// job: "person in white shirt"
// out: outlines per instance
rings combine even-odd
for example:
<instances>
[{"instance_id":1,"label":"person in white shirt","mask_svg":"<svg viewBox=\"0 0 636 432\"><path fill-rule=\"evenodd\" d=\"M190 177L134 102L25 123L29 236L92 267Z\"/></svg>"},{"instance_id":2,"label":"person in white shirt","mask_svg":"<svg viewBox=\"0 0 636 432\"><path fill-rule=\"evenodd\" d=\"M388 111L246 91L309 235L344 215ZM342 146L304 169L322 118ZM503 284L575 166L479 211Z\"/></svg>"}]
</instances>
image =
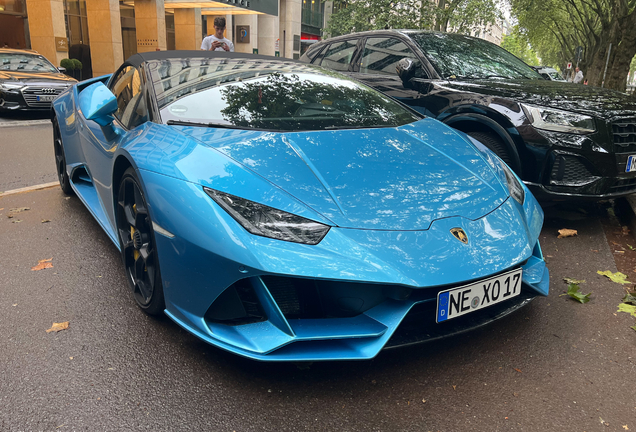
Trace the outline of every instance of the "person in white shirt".
<instances>
[{"instance_id":1,"label":"person in white shirt","mask_svg":"<svg viewBox=\"0 0 636 432\"><path fill-rule=\"evenodd\" d=\"M232 42L228 39L223 36L224 31L226 26L226 19L223 17L215 17L214 22L215 34L205 37L202 41L201 50L224 51L230 52L234 52L234 46Z\"/></svg>"},{"instance_id":2,"label":"person in white shirt","mask_svg":"<svg viewBox=\"0 0 636 432\"><path fill-rule=\"evenodd\" d=\"M583 72L577 67L576 66L575 71L576 73L573 80L573 83L582 83L583 79Z\"/></svg>"}]
</instances>

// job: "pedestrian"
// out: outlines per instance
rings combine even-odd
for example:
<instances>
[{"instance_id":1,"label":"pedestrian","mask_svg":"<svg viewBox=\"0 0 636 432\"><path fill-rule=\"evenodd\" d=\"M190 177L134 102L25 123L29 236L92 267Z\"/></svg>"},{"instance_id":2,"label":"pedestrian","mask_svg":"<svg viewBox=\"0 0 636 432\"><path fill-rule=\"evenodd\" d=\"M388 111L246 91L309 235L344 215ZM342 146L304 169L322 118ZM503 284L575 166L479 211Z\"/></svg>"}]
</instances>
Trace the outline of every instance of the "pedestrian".
<instances>
[{"instance_id":1,"label":"pedestrian","mask_svg":"<svg viewBox=\"0 0 636 432\"><path fill-rule=\"evenodd\" d=\"M584 79L583 73L577 66L575 69L575 73L576 72L574 77L573 82L574 83L578 84L583 82L583 77Z\"/></svg>"},{"instance_id":2,"label":"pedestrian","mask_svg":"<svg viewBox=\"0 0 636 432\"><path fill-rule=\"evenodd\" d=\"M234 52L234 45L229 39L225 38L223 34L226 26L226 19L223 17L216 17L214 20L214 25L215 33L204 38L201 45L201 50L223 51L230 52Z\"/></svg>"}]
</instances>

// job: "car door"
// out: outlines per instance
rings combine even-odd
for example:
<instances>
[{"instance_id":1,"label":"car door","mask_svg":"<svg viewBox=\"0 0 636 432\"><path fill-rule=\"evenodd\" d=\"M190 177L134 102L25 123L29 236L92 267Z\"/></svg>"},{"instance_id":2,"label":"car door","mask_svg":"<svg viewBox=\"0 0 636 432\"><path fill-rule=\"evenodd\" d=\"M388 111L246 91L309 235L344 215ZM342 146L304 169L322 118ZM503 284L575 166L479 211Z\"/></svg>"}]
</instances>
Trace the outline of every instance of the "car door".
<instances>
[{"instance_id":1,"label":"car door","mask_svg":"<svg viewBox=\"0 0 636 432\"><path fill-rule=\"evenodd\" d=\"M423 98L427 91L427 83L430 83L433 74L427 61L416 53L415 48L405 39L390 35L379 35L366 38L360 55L357 60L356 71L352 76L370 86L410 106L424 114L431 116L432 114L423 103ZM404 58L410 58L422 65L415 77L419 84L417 88L409 88L405 87L396 70L397 63Z\"/></svg>"},{"instance_id":2,"label":"car door","mask_svg":"<svg viewBox=\"0 0 636 432\"><path fill-rule=\"evenodd\" d=\"M80 132L81 139L87 167L93 184L99 196L102 206L111 221L114 225L114 216L111 205L103 205L112 202L112 167L114 155L122 140L126 138L128 131L146 122L148 118L140 71L136 68L129 65L121 68L111 79L108 86L117 99L118 108L113 114L115 118L111 126L101 127L93 121L81 118L84 125Z\"/></svg>"}]
</instances>

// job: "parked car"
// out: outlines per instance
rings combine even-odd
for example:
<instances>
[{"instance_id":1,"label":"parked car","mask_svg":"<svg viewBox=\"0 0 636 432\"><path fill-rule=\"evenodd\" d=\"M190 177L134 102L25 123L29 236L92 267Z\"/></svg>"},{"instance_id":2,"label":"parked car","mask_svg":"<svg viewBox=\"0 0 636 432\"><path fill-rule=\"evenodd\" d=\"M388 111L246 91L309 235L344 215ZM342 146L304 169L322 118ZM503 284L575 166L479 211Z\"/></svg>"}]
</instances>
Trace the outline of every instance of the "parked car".
<instances>
[{"instance_id":1,"label":"parked car","mask_svg":"<svg viewBox=\"0 0 636 432\"><path fill-rule=\"evenodd\" d=\"M300 60L343 72L431 117L435 118L481 141L505 161L540 198L600 198L620 196L636 192L636 103L623 93L587 86L575 86L564 83L544 80L537 72L516 57L498 46L484 40L463 35L409 30L384 30L351 34L333 38L314 44Z\"/></svg>"},{"instance_id":2,"label":"parked car","mask_svg":"<svg viewBox=\"0 0 636 432\"><path fill-rule=\"evenodd\" d=\"M503 162L479 142L433 119L424 117L386 96L339 73L290 60L245 54L198 51L165 51L133 55L112 75L84 81L64 92L53 103L54 146L61 190L77 195L120 250L129 286L139 307L151 315L164 312L183 328L210 344L253 359L306 361L373 358L382 348L443 337L480 326L520 308L537 295L548 295L549 276L538 241L544 214L534 197Z\"/></svg>"},{"instance_id":3,"label":"parked car","mask_svg":"<svg viewBox=\"0 0 636 432\"><path fill-rule=\"evenodd\" d=\"M61 72L43 56L34 51L0 48L0 113L13 111L40 110L50 110L52 101L59 94L77 81Z\"/></svg>"},{"instance_id":4,"label":"parked car","mask_svg":"<svg viewBox=\"0 0 636 432\"><path fill-rule=\"evenodd\" d=\"M567 82L557 70L551 67L541 66L530 66L547 80L565 82Z\"/></svg>"}]
</instances>

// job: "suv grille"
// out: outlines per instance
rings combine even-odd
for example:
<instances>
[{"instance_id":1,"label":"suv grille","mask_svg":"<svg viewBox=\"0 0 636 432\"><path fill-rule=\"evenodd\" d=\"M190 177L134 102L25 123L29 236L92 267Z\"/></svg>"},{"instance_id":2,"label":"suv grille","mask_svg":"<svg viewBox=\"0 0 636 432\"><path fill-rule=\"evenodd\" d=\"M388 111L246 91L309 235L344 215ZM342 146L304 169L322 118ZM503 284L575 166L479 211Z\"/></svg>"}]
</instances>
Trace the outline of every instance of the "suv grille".
<instances>
[{"instance_id":1,"label":"suv grille","mask_svg":"<svg viewBox=\"0 0 636 432\"><path fill-rule=\"evenodd\" d=\"M616 153L625 153L636 154L636 118L631 119L624 119L616 121L612 123L612 128L614 147Z\"/></svg>"},{"instance_id":2,"label":"suv grille","mask_svg":"<svg viewBox=\"0 0 636 432\"><path fill-rule=\"evenodd\" d=\"M599 178L591 173L582 161L578 157L566 155L558 155L553 166L551 173L550 180L552 184L561 185L581 185L593 182Z\"/></svg>"},{"instance_id":3,"label":"suv grille","mask_svg":"<svg viewBox=\"0 0 636 432\"><path fill-rule=\"evenodd\" d=\"M50 107L52 101L38 101L38 97L45 97L56 96L63 92L67 87L39 86L30 86L22 89L22 94L28 106L36 108L45 108Z\"/></svg>"}]
</instances>

